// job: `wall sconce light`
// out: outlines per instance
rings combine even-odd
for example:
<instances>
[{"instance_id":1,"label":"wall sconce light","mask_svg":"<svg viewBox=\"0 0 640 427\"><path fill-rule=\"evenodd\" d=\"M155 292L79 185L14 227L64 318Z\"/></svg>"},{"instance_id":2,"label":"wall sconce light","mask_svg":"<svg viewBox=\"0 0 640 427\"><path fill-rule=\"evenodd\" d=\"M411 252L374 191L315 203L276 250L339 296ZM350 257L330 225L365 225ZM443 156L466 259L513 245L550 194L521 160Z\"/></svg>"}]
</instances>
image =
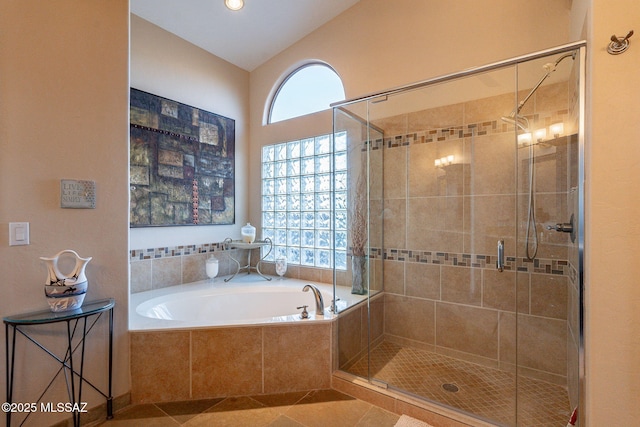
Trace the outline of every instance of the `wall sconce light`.
<instances>
[{"instance_id":1,"label":"wall sconce light","mask_svg":"<svg viewBox=\"0 0 640 427\"><path fill-rule=\"evenodd\" d=\"M454 163L455 157L454 155L447 155L449 156L442 157L439 159L435 159L434 163L435 167L442 167L450 165Z\"/></svg>"},{"instance_id":2,"label":"wall sconce light","mask_svg":"<svg viewBox=\"0 0 640 427\"><path fill-rule=\"evenodd\" d=\"M224 0L225 6L229 9L233 11L236 11L242 9L244 5L244 0Z\"/></svg>"},{"instance_id":3,"label":"wall sconce light","mask_svg":"<svg viewBox=\"0 0 640 427\"><path fill-rule=\"evenodd\" d=\"M542 129L537 129L535 132L535 138L537 142L541 142L542 141L546 138L547 134L547 132L546 128L540 128Z\"/></svg>"},{"instance_id":4,"label":"wall sconce light","mask_svg":"<svg viewBox=\"0 0 640 427\"><path fill-rule=\"evenodd\" d=\"M520 133L517 137L518 145L522 146L528 144L532 143L532 134L529 132L521 134Z\"/></svg>"},{"instance_id":5,"label":"wall sconce light","mask_svg":"<svg viewBox=\"0 0 640 427\"><path fill-rule=\"evenodd\" d=\"M555 138L557 138L564 133L564 126L562 122L550 125L550 133L554 135Z\"/></svg>"}]
</instances>

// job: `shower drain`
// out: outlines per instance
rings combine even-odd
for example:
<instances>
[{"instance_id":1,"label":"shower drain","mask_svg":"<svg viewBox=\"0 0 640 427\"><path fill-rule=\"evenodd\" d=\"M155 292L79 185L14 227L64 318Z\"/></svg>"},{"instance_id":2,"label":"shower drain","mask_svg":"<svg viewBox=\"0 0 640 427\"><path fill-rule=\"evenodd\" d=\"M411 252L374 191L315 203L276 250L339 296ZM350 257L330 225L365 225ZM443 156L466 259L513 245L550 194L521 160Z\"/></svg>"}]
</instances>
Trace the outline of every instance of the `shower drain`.
<instances>
[{"instance_id":1,"label":"shower drain","mask_svg":"<svg viewBox=\"0 0 640 427\"><path fill-rule=\"evenodd\" d=\"M454 384L449 383L445 383L441 386L445 391L455 393L459 391L459 387Z\"/></svg>"}]
</instances>

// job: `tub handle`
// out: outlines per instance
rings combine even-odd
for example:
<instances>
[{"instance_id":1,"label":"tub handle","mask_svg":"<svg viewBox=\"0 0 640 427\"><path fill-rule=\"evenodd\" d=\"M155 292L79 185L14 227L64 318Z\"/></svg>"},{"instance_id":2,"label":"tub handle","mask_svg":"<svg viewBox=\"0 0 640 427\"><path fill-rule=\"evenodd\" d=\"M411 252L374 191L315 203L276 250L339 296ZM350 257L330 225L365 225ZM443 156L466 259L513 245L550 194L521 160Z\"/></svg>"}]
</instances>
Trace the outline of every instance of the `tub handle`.
<instances>
[{"instance_id":1,"label":"tub handle","mask_svg":"<svg viewBox=\"0 0 640 427\"><path fill-rule=\"evenodd\" d=\"M303 309L302 314L301 312L300 316L302 319L307 319L309 318L309 314L307 310L308 305L304 305L296 308L299 309Z\"/></svg>"}]
</instances>

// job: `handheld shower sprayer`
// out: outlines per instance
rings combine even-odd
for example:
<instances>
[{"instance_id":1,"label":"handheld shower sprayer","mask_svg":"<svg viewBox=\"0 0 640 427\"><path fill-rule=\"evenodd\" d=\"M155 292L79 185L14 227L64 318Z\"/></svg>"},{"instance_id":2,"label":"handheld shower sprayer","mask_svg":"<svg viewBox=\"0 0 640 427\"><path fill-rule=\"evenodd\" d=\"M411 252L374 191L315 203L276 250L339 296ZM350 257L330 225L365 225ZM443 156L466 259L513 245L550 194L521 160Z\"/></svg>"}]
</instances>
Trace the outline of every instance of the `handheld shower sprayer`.
<instances>
[{"instance_id":1,"label":"handheld shower sprayer","mask_svg":"<svg viewBox=\"0 0 640 427\"><path fill-rule=\"evenodd\" d=\"M534 175L535 167L534 144L529 144L529 169L528 176L529 180L528 187L528 207L525 242L526 256L527 260L533 260L537 256L538 246L537 226L535 215L535 196L534 185L535 179ZM577 51L563 55L554 62L547 63L542 66L546 73L543 76L523 100L519 102L509 115L500 119L504 122L511 124L526 133L530 132L529 120L526 117L519 114L522 109L529 99L549 76L556 71L557 65L566 58L570 57L575 60Z\"/></svg>"}]
</instances>

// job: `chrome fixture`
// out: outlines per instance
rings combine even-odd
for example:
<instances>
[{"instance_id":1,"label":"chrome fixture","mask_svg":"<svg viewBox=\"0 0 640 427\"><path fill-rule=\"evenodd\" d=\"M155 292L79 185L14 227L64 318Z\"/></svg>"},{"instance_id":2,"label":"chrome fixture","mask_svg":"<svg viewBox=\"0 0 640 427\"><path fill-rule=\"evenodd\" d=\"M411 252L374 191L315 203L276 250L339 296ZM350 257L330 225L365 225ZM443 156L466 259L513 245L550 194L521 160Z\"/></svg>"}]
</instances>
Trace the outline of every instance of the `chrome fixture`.
<instances>
[{"instance_id":1,"label":"chrome fixture","mask_svg":"<svg viewBox=\"0 0 640 427\"><path fill-rule=\"evenodd\" d=\"M300 313L300 318L303 319L307 319L309 318L309 314L307 310L308 305L302 305L304 306L297 307L297 309L301 309L303 310L301 314Z\"/></svg>"},{"instance_id":2,"label":"chrome fixture","mask_svg":"<svg viewBox=\"0 0 640 427\"><path fill-rule=\"evenodd\" d=\"M309 284L308 284L303 287L303 291L307 293L310 289L313 293L315 298L316 306L316 315L324 316L324 303L322 295L320 291L316 286Z\"/></svg>"},{"instance_id":3,"label":"chrome fixture","mask_svg":"<svg viewBox=\"0 0 640 427\"><path fill-rule=\"evenodd\" d=\"M549 230L554 230L558 232L570 233L571 241L575 244L576 234L576 229L574 224L575 222L574 214L572 214L569 223L558 223L554 225L548 225L546 228Z\"/></svg>"},{"instance_id":4,"label":"chrome fixture","mask_svg":"<svg viewBox=\"0 0 640 427\"><path fill-rule=\"evenodd\" d=\"M504 240L498 240L497 247L497 256L496 267L499 272L503 272L504 270Z\"/></svg>"},{"instance_id":5,"label":"chrome fixture","mask_svg":"<svg viewBox=\"0 0 640 427\"><path fill-rule=\"evenodd\" d=\"M527 120L523 116L519 116L520 112L526 103L535 92L550 75L555 71L558 64L566 58L570 57L575 60L576 52L575 52L568 53L562 56L553 63L547 63L542 66L546 72L536 85L533 88L529 93L508 116L500 118L504 121L513 124L514 119L516 122L523 119ZM520 127L522 130L522 126L517 126ZM528 126L528 120L527 123L527 128Z\"/></svg>"},{"instance_id":6,"label":"chrome fixture","mask_svg":"<svg viewBox=\"0 0 640 427\"><path fill-rule=\"evenodd\" d=\"M607 48L607 53L614 55L620 54L626 51L630 44L629 39L635 32L631 29L624 38L620 39L616 35L612 35L610 39L611 41Z\"/></svg>"}]
</instances>

